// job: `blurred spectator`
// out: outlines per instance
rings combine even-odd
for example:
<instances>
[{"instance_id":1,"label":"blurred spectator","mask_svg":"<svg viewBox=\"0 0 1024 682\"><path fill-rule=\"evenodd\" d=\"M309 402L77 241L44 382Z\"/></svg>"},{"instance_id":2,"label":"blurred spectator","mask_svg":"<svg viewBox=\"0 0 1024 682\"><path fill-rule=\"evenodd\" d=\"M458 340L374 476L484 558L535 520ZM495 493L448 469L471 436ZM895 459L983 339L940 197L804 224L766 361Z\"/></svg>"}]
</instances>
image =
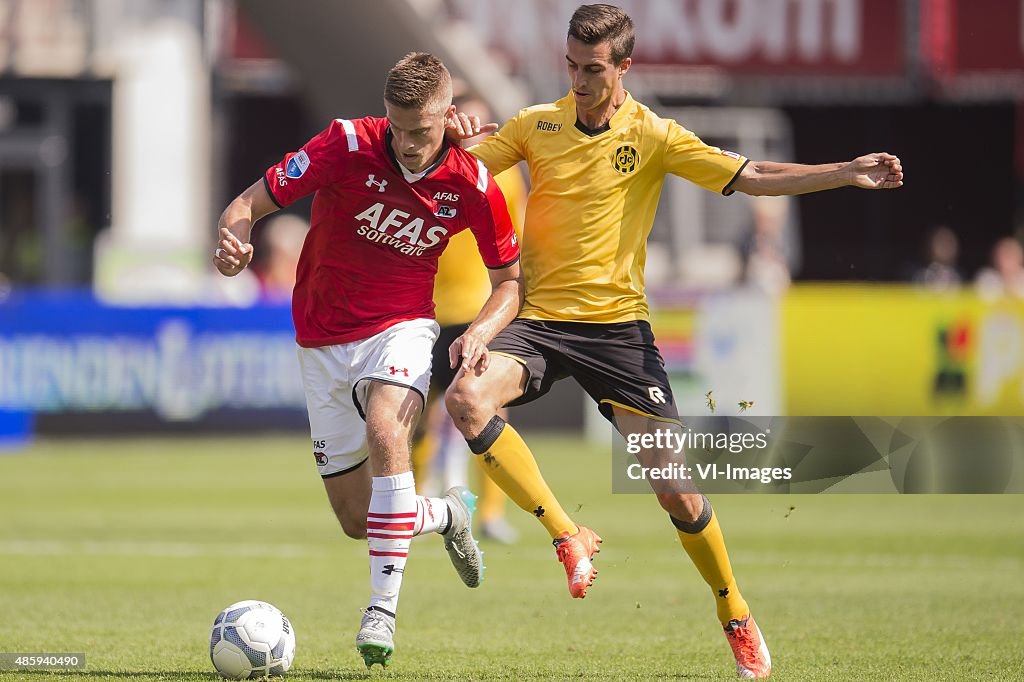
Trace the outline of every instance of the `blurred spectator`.
<instances>
[{"instance_id":1,"label":"blurred spectator","mask_svg":"<svg viewBox=\"0 0 1024 682\"><path fill-rule=\"evenodd\" d=\"M258 224L257 231L260 236L260 246L254 251L257 261L251 269L246 269L231 278L215 276L212 286L212 303L216 305L247 307L263 302L273 304L290 304L296 277L297 264L309 225L305 219L291 214L278 214Z\"/></svg>"},{"instance_id":2,"label":"blurred spectator","mask_svg":"<svg viewBox=\"0 0 1024 682\"><path fill-rule=\"evenodd\" d=\"M915 284L934 291L950 291L958 289L963 283L963 278L957 266L959 251L959 243L955 232L945 225L941 225L930 231L926 245L926 252L927 264L912 273L912 280Z\"/></svg>"},{"instance_id":3,"label":"blurred spectator","mask_svg":"<svg viewBox=\"0 0 1024 682\"><path fill-rule=\"evenodd\" d=\"M261 265L258 269L262 299L267 302L278 304L290 303L296 279L296 270L299 258L309 227L308 222L300 217L288 214L281 214L268 220L263 229L263 244L265 249Z\"/></svg>"},{"instance_id":4,"label":"blurred spectator","mask_svg":"<svg viewBox=\"0 0 1024 682\"><path fill-rule=\"evenodd\" d=\"M260 283L256 275L248 269L243 271L237 276L229 278L222 276L215 271L208 274L208 280L205 284L205 290L206 296L202 304L218 307L249 307L258 303L260 299ZM174 278L178 273L168 272L164 274Z\"/></svg>"},{"instance_id":5,"label":"blurred spectator","mask_svg":"<svg viewBox=\"0 0 1024 682\"><path fill-rule=\"evenodd\" d=\"M751 233L743 244L742 250L744 257L744 280L746 284L768 295L775 296L784 293L791 284L790 258L785 237L785 230L789 215L789 197L753 197L751 203L753 221Z\"/></svg>"},{"instance_id":6,"label":"blurred spectator","mask_svg":"<svg viewBox=\"0 0 1024 682\"><path fill-rule=\"evenodd\" d=\"M991 299L1007 296L1019 298L1024 298L1024 247L1015 239L1011 237L1005 237L997 242L993 248L992 255L992 265L983 269L978 273L975 284L978 294L984 298Z\"/></svg>"}]
</instances>

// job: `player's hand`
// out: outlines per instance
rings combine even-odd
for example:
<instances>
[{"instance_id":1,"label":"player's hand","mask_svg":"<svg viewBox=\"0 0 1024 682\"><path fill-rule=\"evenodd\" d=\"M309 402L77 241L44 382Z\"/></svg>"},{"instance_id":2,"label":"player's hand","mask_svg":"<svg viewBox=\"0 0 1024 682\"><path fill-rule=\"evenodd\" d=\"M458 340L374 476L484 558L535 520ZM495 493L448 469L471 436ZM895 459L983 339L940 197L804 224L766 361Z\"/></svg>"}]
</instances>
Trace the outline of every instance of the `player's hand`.
<instances>
[{"instance_id":1,"label":"player's hand","mask_svg":"<svg viewBox=\"0 0 1024 682\"><path fill-rule=\"evenodd\" d=\"M248 266L253 256L253 246L249 243L243 243L233 234L227 228L221 227L219 244L214 253L213 261L219 272L226 276L235 276Z\"/></svg>"},{"instance_id":2,"label":"player's hand","mask_svg":"<svg viewBox=\"0 0 1024 682\"><path fill-rule=\"evenodd\" d=\"M497 123L481 123L479 116L470 116L462 112L458 112L448 117L445 122L446 126L446 135L450 140L461 141L483 134L490 133L497 131L499 127Z\"/></svg>"},{"instance_id":3,"label":"player's hand","mask_svg":"<svg viewBox=\"0 0 1024 682\"><path fill-rule=\"evenodd\" d=\"M449 348L450 367L455 369L461 360L463 373L474 371L481 373L489 367L489 354L486 344L481 338L471 331L467 331L453 342Z\"/></svg>"},{"instance_id":4,"label":"player's hand","mask_svg":"<svg viewBox=\"0 0 1024 682\"><path fill-rule=\"evenodd\" d=\"M866 189L894 189L903 186L903 171L900 159L894 155L886 153L874 153L859 157L850 163L847 168L851 176L851 185Z\"/></svg>"}]
</instances>

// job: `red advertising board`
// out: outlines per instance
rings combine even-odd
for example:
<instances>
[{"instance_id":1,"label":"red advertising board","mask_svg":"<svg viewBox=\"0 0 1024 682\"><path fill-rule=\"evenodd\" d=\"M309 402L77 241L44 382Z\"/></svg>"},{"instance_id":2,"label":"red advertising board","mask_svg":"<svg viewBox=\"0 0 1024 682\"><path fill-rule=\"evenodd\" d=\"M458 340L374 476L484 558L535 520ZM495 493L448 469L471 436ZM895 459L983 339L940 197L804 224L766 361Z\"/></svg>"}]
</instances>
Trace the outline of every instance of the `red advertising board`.
<instances>
[{"instance_id":1,"label":"red advertising board","mask_svg":"<svg viewBox=\"0 0 1024 682\"><path fill-rule=\"evenodd\" d=\"M922 0L922 52L931 69L940 77L975 75L1024 71L1024 0Z\"/></svg>"},{"instance_id":2,"label":"red advertising board","mask_svg":"<svg viewBox=\"0 0 1024 682\"><path fill-rule=\"evenodd\" d=\"M638 65L685 66L714 66L739 74L892 76L906 73L906 2L902 0L621 0L617 2L634 20L637 38L633 58ZM489 0L450 0L454 13L468 22L485 44L503 54L517 70L529 70L528 63L542 55L562 53L569 18L580 2L576 0L518 0L512 3Z\"/></svg>"},{"instance_id":3,"label":"red advertising board","mask_svg":"<svg viewBox=\"0 0 1024 682\"><path fill-rule=\"evenodd\" d=\"M685 0L681 2L655 2L637 3L634 17L638 35L634 57L639 63L716 66L744 73L800 74L899 75L905 70L905 3L891 0Z\"/></svg>"},{"instance_id":4,"label":"red advertising board","mask_svg":"<svg viewBox=\"0 0 1024 682\"><path fill-rule=\"evenodd\" d=\"M956 34L955 45L955 68L959 71L1001 71L1024 70L1024 28L1022 24L1022 0L956 0L954 25Z\"/></svg>"}]
</instances>

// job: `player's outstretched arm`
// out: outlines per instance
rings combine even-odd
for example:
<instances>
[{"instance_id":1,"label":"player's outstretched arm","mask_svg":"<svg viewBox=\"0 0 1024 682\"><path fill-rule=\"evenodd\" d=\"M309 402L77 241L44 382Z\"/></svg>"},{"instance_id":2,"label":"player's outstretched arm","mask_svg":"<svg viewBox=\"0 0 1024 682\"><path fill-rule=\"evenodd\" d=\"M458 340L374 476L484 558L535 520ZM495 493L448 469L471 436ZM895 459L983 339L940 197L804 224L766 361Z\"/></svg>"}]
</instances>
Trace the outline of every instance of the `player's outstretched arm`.
<instances>
[{"instance_id":1,"label":"player's outstretched arm","mask_svg":"<svg viewBox=\"0 0 1024 682\"><path fill-rule=\"evenodd\" d=\"M515 318L521 308L524 292L520 265L518 261L507 267L488 271L491 280L492 292L480 312L464 334L457 338L449 348L450 367L456 368L461 358L463 371L485 371L489 365L489 355L487 346L496 335Z\"/></svg>"},{"instance_id":2,"label":"player's outstretched arm","mask_svg":"<svg viewBox=\"0 0 1024 682\"><path fill-rule=\"evenodd\" d=\"M256 221L279 209L268 193L263 181L259 180L244 191L230 203L221 215L218 226L218 241L213 260L216 267L224 276L235 276L251 262L253 255L253 247L249 242L252 226Z\"/></svg>"},{"instance_id":3,"label":"player's outstretched arm","mask_svg":"<svg viewBox=\"0 0 1024 682\"><path fill-rule=\"evenodd\" d=\"M751 195L766 196L796 195L850 186L866 189L895 189L903 186L903 171L900 159L894 155L882 152L865 155L846 163L810 165L764 161L750 161L733 184L732 189Z\"/></svg>"}]
</instances>

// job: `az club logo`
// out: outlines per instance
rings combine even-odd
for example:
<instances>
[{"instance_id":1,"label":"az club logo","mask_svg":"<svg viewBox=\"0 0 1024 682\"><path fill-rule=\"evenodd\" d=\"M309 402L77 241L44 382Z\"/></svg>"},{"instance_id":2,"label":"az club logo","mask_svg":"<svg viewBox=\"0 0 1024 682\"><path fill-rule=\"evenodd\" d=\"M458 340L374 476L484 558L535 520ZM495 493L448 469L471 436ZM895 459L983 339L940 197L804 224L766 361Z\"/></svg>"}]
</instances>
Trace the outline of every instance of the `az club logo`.
<instances>
[{"instance_id":1,"label":"az club logo","mask_svg":"<svg viewBox=\"0 0 1024 682\"><path fill-rule=\"evenodd\" d=\"M453 207L445 205L439 205L435 211L434 215L439 218L445 218L450 219L455 217L457 213L457 209Z\"/></svg>"},{"instance_id":2,"label":"az club logo","mask_svg":"<svg viewBox=\"0 0 1024 682\"><path fill-rule=\"evenodd\" d=\"M639 156L637 151L633 146L625 145L617 149L613 158L613 167L619 172L625 174L631 173L637 169L639 162Z\"/></svg>"},{"instance_id":3,"label":"az club logo","mask_svg":"<svg viewBox=\"0 0 1024 682\"><path fill-rule=\"evenodd\" d=\"M326 454L322 452L313 452L314 456L317 466L326 466L328 463L328 458Z\"/></svg>"}]
</instances>

